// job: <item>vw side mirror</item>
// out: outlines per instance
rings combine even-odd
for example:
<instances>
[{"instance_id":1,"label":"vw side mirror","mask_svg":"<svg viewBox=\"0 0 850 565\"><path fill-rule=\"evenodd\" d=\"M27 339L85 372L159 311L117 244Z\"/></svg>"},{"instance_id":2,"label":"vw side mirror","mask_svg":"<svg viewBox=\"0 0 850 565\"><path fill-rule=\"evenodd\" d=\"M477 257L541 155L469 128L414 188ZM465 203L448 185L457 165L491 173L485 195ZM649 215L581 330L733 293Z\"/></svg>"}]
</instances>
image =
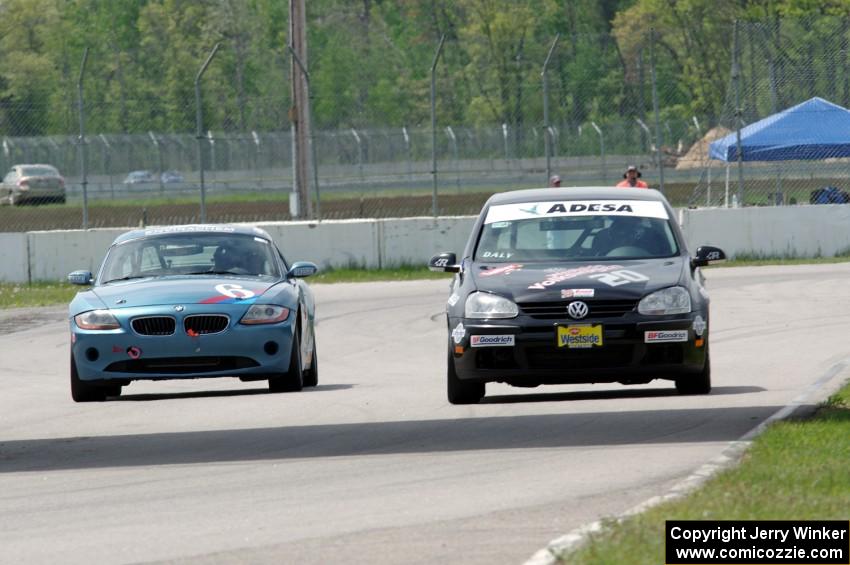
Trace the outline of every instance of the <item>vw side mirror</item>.
<instances>
[{"instance_id":1,"label":"vw side mirror","mask_svg":"<svg viewBox=\"0 0 850 565\"><path fill-rule=\"evenodd\" d=\"M456 273L460 271L460 265L457 264L456 253L441 253L432 257L429 262L428 265L429 270L436 272L447 272Z\"/></svg>"},{"instance_id":2,"label":"vw side mirror","mask_svg":"<svg viewBox=\"0 0 850 565\"><path fill-rule=\"evenodd\" d=\"M722 249L712 246L701 246L697 248L696 255L691 260L692 267L700 267L715 263L721 262L726 260L726 255Z\"/></svg>"}]
</instances>

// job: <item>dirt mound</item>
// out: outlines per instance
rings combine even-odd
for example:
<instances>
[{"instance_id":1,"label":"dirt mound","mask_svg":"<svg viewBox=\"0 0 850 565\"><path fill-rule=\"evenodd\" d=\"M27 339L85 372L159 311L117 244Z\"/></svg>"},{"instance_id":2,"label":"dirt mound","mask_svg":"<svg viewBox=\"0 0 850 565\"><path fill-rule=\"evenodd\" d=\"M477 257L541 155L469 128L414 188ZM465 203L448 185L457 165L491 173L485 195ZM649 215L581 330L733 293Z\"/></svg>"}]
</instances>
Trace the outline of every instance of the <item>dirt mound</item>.
<instances>
[{"instance_id":1,"label":"dirt mound","mask_svg":"<svg viewBox=\"0 0 850 565\"><path fill-rule=\"evenodd\" d=\"M693 144L684 156L679 159L676 165L676 170L703 168L710 166L722 166L722 161L709 159L709 151L711 142L715 141L724 137L732 132L725 127L719 126L708 131L705 136Z\"/></svg>"}]
</instances>

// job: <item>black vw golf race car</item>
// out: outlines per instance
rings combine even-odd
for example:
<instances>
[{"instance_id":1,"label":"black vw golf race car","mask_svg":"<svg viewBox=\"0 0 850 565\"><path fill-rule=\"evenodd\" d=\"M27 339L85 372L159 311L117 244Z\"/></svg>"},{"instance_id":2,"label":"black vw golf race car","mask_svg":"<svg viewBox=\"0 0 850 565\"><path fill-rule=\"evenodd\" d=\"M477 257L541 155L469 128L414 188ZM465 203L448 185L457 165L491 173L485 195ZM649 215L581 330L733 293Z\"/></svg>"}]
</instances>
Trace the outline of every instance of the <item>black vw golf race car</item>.
<instances>
[{"instance_id":1,"label":"black vw golf race car","mask_svg":"<svg viewBox=\"0 0 850 565\"><path fill-rule=\"evenodd\" d=\"M711 389L709 345L709 301L700 267L726 258L722 250L704 245L691 256L671 207L662 194L652 189L571 187L513 191L492 196L484 206L459 261L454 253L442 253L429 260L431 270L456 273L447 304L448 336L447 393L452 404L476 403L484 397L486 382L504 382L514 386L536 386L541 384L604 383L643 384L657 378L673 380L680 394L708 394Z\"/></svg>"}]
</instances>

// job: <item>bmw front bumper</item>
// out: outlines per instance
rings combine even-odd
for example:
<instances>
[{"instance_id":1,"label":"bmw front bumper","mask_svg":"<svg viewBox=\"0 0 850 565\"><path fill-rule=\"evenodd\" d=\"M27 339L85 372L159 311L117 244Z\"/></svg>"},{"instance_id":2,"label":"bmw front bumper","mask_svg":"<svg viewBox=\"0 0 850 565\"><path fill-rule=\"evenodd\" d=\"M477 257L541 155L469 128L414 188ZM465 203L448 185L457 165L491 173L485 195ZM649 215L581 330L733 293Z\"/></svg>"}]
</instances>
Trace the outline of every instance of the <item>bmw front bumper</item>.
<instances>
[{"instance_id":1,"label":"bmw front bumper","mask_svg":"<svg viewBox=\"0 0 850 565\"><path fill-rule=\"evenodd\" d=\"M226 312L216 305L194 305L185 312L176 313L172 306L163 306L110 310L122 327L115 330L82 330L70 319L72 356L82 381L127 381L143 379L171 379L233 376L249 380L285 373L288 368L293 340L293 323L296 317L291 313L286 321L274 324L256 325L238 324L244 309L237 312ZM191 336L184 329L184 317L197 315L225 315L230 317L226 327L221 332ZM175 329L172 335L139 335L130 324L133 319L154 316L175 317Z\"/></svg>"}]
</instances>

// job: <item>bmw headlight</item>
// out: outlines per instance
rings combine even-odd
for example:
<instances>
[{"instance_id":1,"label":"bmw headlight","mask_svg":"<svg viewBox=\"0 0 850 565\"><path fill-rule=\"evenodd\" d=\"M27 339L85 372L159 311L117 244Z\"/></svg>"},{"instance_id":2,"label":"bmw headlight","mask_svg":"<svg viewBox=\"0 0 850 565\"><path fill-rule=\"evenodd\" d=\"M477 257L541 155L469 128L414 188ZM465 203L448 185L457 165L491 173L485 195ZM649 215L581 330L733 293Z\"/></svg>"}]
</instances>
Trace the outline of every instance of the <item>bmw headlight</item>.
<instances>
[{"instance_id":1,"label":"bmw headlight","mask_svg":"<svg viewBox=\"0 0 850 565\"><path fill-rule=\"evenodd\" d=\"M691 301L689 292L683 287L678 286L663 289L652 293L643 298L638 305L638 313L645 315L664 315L689 313L691 310Z\"/></svg>"},{"instance_id":2,"label":"bmw headlight","mask_svg":"<svg viewBox=\"0 0 850 565\"><path fill-rule=\"evenodd\" d=\"M115 317L107 310L93 310L75 316L74 319L77 326L82 329L87 330L110 330L119 329L120 325Z\"/></svg>"},{"instance_id":3,"label":"bmw headlight","mask_svg":"<svg viewBox=\"0 0 850 565\"><path fill-rule=\"evenodd\" d=\"M289 314L289 309L281 306L273 305L259 305L255 304L250 307L240 321L241 324L255 325L260 324L268 324L281 322L287 319Z\"/></svg>"},{"instance_id":4,"label":"bmw headlight","mask_svg":"<svg viewBox=\"0 0 850 565\"><path fill-rule=\"evenodd\" d=\"M492 318L512 318L518 316L518 307L514 302L506 298L489 293L479 292L474 292L468 296L465 305L465 317L477 319Z\"/></svg>"}]
</instances>

